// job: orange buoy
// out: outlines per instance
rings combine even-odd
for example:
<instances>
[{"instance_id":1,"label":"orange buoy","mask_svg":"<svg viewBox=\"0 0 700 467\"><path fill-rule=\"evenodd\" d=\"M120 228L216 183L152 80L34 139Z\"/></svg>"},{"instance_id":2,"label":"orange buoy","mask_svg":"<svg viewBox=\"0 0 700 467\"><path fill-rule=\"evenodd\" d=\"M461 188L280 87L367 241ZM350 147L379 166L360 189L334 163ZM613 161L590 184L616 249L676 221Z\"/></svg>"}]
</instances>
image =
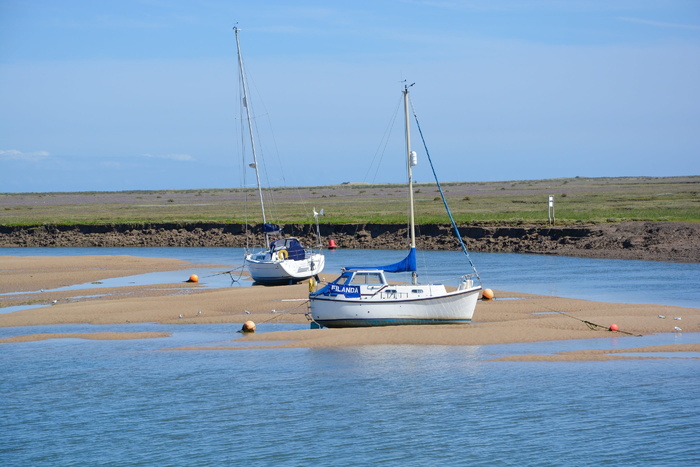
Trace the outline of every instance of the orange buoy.
<instances>
[{"instance_id":1,"label":"orange buoy","mask_svg":"<svg viewBox=\"0 0 700 467\"><path fill-rule=\"evenodd\" d=\"M613 324L610 325L609 330L609 331L616 332L619 330L618 325L613 323Z\"/></svg>"},{"instance_id":2,"label":"orange buoy","mask_svg":"<svg viewBox=\"0 0 700 467\"><path fill-rule=\"evenodd\" d=\"M494 292L490 289L484 289L482 293L482 299L485 300L491 300L495 297Z\"/></svg>"},{"instance_id":3,"label":"orange buoy","mask_svg":"<svg viewBox=\"0 0 700 467\"><path fill-rule=\"evenodd\" d=\"M250 333L255 332L256 326L254 322L249 320L249 321L244 322L241 331L245 333Z\"/></svg>"},{"instance_id":4,"label":"orange buoy","mask_svg":"<svg viewBox=\"0 0 700 467\"><path fill-rule=\"evenodd\" d=\"M337 248L335 241L332 239L330 240L329 241L329 249L333 250Z\"/></svg>"},{"instance_id":5,"label":"orange buoy","mask_svg":"<svg viewBox=\"0 0 700 467\"><path fill-rule=\"evenodd\" d=\"M192 274L189 278L188 282L198 282L198 275L194 274Z\"/></svg>"}]
</instances>

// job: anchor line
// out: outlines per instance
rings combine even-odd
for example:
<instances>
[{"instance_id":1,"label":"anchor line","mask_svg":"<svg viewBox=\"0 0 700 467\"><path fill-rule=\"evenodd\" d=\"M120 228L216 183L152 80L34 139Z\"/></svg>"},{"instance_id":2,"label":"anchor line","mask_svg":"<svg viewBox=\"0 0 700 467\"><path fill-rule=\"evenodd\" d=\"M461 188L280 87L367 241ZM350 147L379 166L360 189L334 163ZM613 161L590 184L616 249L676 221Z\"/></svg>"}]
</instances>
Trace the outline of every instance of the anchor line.
<instances>
[{"instance_id":1,"label":"anchor line","mask_svg":"<svg viewBox=\"0 0 700 467\"><path fill-rule=\"evenodd\" d=\"M205 278L214 277L219 275L223 275L228 274L231 278L233 282L238 282L241 278L243 274L243 266L227 271L225 271L205 276L202 276L203 280ZM237 271L241 272L240 273L237 279L232 274Z\"/></svg>"},{"instance_id":2,"label":"anchor line","mask_svg":"<svg viewBox=\"0 0 700 467\"><path fill-rule=\"evenodd\" d=\"M609 327L603 326L593 322L581 319L561 311L556 310L545 306L541 306L548 310L579 321L585 324L589 329L594 330L602 329L605 330L609 330ZM643 334L636 334L625 331L619 330L615 332L637 337L643 337Z\"/></svg>"},{"instance_id":3,"label":"anchor line","mask_svg":"<svg viewBox=\"0 0 700 467\"><path fill-rule=\"evenodd\" d=\"M274 316L268 319L261 322L262 323L266 323L276 319L285 314L290 314L294 313L294 311L302 306L307 304L309 301L305 300L298 305L292 308L285 309L280 311L276 311Z\"/></svg>"}]
</instances>

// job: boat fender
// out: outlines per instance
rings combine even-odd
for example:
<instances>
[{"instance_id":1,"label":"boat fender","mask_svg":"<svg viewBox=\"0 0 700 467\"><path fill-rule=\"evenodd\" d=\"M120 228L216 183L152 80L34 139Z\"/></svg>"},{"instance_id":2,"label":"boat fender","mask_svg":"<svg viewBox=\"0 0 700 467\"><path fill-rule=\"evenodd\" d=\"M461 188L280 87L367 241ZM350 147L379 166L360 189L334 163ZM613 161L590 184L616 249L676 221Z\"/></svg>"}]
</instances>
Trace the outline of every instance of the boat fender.
<instances>
[{"instance_id":1,"label":"boat fender","mask_svg":"<svg viewBox=\"0 0 700 467\"><path fill-rule=\"evenodd\" d=\"M279 259L284 260L288 259L288 251L286 250L281 250L277 252L277 254Z\"/></svg>"},{"instance_id":2,"label":"boat fender","mask_svg":"<svg viewBox=\"0 0 700 467\"><path fill-rule=\"evenodd\" d=\"M313 292L315 288L316 282L313 277L309 279L309 292L311 293Z\"/></svg>"}]
</instances>

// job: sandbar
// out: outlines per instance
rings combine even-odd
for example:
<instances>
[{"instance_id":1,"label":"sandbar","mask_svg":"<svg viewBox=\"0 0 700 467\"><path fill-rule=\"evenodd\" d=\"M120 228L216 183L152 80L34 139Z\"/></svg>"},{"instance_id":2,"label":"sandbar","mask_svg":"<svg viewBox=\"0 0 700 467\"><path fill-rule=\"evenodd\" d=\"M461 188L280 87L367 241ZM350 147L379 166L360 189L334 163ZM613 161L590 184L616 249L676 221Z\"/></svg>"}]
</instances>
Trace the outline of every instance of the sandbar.
<instances>
[{"instance_id":1,"label":"sandbar","mask_svg":"<svg viewBox=\"0 0 700 467\"><path fill-rule=\"evenodd\" d=\"M188 277L204 266L172 259L119 256L81 256L69 257L1 256L0 261L0 327L38 326L83 323L99 325L135 323L188 324L241 324L249 319L259 325L270 322L308 324L308 282L282 286L234 285L224 288L208 288L205 281L187 282ZM700 332L700 309L671 306L610 303L495 290L495 300L478 302L472 325L410 326L344 329L304 329L293 331L258 332L244 335L235 332L236 326L232 326L231 346L207 347L182 347L175 350L236 350L256 348L300 348L373 345L480 345L585 339L615 336L629 340L642 335L675 332L677 326L687 332ZM154 286L132 286L105 288L91 288L89 292L51 290L63 286L88 283L104 279L158 271L182 271L182 281ZM166 337L168 333L99 333L47 335L35 333L0 340L4 343L53 338L126 339ZM617 350L568 352L553 355L508 357L503 360L600 360L631 357L616 355ZM637 352L689 352L700 357L700 344L680 344L677 346L649 347ZM2 307L18 306L45 306L3 313ZM222 274L238 266L220 265ZM607 330L611 323L618 324L618 333ZM323 274L322 280L334 279L335 274Z\"/></svg>"}]
</instances>

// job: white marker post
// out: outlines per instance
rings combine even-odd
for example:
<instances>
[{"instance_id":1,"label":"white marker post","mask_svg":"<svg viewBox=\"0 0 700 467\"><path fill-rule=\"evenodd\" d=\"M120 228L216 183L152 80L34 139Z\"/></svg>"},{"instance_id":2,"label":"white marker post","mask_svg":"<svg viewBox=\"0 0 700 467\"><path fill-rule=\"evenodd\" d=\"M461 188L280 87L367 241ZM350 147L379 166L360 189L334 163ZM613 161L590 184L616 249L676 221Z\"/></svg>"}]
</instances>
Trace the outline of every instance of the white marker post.
<instances>
[{"instance_id":1,"label":"white marker post","mask_svg":"<svg viewBox=\"0 0 700 467\"><path fill-rule=\"evenodd\" d=\"M554 201L554 196L550 194L548 202L548 220L550 224L554 224L555 220Z\"/></svg>"}]
</instances>

